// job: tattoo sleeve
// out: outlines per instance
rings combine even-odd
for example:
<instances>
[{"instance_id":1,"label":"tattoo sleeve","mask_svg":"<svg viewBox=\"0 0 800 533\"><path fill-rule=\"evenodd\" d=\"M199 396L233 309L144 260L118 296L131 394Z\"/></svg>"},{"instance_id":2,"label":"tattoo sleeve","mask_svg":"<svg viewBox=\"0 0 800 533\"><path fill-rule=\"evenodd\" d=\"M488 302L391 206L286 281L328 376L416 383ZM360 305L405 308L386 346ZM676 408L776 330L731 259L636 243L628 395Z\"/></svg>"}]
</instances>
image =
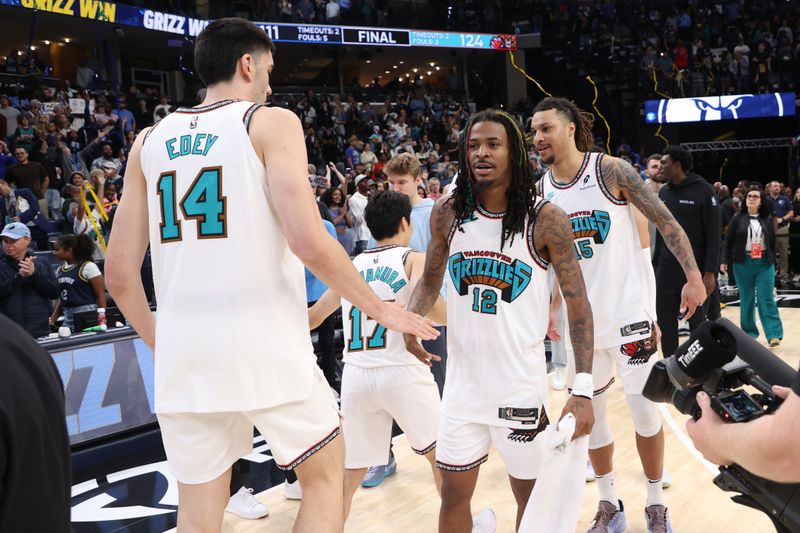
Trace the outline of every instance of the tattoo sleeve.
<instances>
[{"instance_id":1,"label":"tattoo sleeve","mask_svg":"<svg viewBox=\"0 0 800 533\"><path fill-rule=\"evenodd\" d=\"M592 311L581 270L574 251L572 224L562 209L552 204L547 204L541 210L535 222L534 237L537 248L544 249L554 269L568 313L568 325L578 373L591 373L594 348L594 332Z\"/></svg>"},{"instance_id":2,"label":"tattoo sleeve","mask_svg":"<svg viewBox=\"0 0 800 533\"><path fill-rule=\"evenodd\" d=\"M639 175L631 165L620 159L606 156L602 158L601 166L602 178L608 190L613 191L618 190L651 221L655 224L666 245L674 255L686 274L693 272L699 272L690 243L686 234L672 214L651 188L647 187Z\"/></svg>"},{"instance_id":3,"label":"tattoo sleeve","mask_svg":"<svg viewBox=\"0 0 800 533\"><path fill-rule=\"evenodd\" d=\"M447 265L449 250L448 235L454 221L454 214L450 205L450 197L443 197L438 200L431 213L430 221L431 237L426 253L424 270L412 293L407 307L409 311L424 316L429 312L436 302L439 295Z\"/></svg>"}]
</instances>

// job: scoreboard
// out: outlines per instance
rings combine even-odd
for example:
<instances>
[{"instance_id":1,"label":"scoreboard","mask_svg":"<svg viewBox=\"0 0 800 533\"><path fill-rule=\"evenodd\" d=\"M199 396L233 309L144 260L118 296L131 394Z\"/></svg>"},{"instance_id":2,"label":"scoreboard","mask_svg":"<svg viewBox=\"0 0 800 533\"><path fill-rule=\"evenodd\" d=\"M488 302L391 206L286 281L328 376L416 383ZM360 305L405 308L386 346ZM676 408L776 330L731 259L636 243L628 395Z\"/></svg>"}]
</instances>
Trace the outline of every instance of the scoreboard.
<instances>
[{"instance_id":1,"label":"scoreboard","mask_svg":"<svg viewBox=\"0 0 800 533\"><path fill-rule=\"evenodd\" d=\"M283 23L255 22L276 42L349 45L420 47L495 50L517 50L517 37L512 34L491 34L383 28ZM101 0L0 0L0 6L5 5L36 11L41 11L169 33L195 38L211 21Z\"/></svg>"}]
</instances>

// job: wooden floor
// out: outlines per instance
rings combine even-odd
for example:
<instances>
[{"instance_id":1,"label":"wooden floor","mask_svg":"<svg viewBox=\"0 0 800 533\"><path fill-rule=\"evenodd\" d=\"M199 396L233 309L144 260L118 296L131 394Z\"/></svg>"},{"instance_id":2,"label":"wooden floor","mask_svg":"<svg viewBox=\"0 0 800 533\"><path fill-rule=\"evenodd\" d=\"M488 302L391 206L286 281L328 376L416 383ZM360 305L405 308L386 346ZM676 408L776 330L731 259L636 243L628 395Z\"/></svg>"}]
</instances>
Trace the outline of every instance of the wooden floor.
<instances>
[{"instance_id":1,"label":"wooden floor","mask_svg":"<svg viewBox=\"0 0 800 533\"><path fill-rule=\"evenodd\" d=\"M757 533L774 531L769 520L760 513L730 502L728 495L712 485L713 472L689 448L684 426L686 418L670 407L665 410L666 466L673 479L673 485L665 493L674 531L686 533ZM434 488L428 462L412 453L402 435L394 443L399 472L376 488L359 490L354 499L353 510L344 531L355 533L436 532L439 501ZM626 507L628 532L646 532L643 511L645 500L645 481L635 446L634 433L621 385L617 381L609 400L609 413L616 440L615 465L617 490ZM473 512L485 507L492 507L498 518L498 532L514 532L515 507L502 461L495 452L482 467L477 489L473 501ZM269 507L270 515L259 521L247 521L226 513L223 532L289 532L300 503L284 499L280 486L256 496ZM781 308L786 342L773 351L797 369L800 356L800 309ZM586 531L595 513L598 499L597 483L589 483L585 492L578 531ZM566 392L555 393L551 391L551 411L556 412L566 399ZM738 307L727 307L722 315L738 324Z\"/></svg>"}]
</instances>

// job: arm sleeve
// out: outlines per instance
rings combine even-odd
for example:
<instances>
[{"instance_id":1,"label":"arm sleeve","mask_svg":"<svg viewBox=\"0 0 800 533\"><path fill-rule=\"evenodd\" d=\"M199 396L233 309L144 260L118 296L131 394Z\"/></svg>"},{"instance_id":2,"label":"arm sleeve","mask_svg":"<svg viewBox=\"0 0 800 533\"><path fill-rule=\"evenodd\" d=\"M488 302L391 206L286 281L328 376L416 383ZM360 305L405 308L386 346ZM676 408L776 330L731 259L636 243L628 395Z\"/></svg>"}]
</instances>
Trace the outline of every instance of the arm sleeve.
<instances>
[{"instance_id":1,"label":"arm sleeve","mask_svg":"<svg viewBox=\"0 0 800 533\"><path fill-rule=\"evenodd\" d=\"M27 189L18 189L17 194L28 202L30 208L24 212L18 213L21 222L26 224L37 216L40 210L38 199Z\"/></svg>"},{"instance_id":2,"label":"arm sleeve","mask_svg":"<svg viewBox=\"0 0 800 533\"><path fill-rule=\"evenodd\" d=\"M81 275L85 280L90 280L102 275L100 271L98 266L94 263L90 261L90 262L85 263L81 270Z\"/></svg>"},{"instance_id":3,"label":"arm sleeve","mask_svg":"<svg viewBox=\"0 0 800 533\"><path fill-rule=\"evenodd\" d=\"M704 272L717 273L719 269L720 259L721 218L719 202L713 189L709 188L704 204L703 215L703 222L706 233L706 244Z\"/></svg>"},{"instance_id":4,"label":"arm sleeve","mask_svg":"<svg viewBox=\"0 0 800 533\"><path fill-rule=\"evenodd\" d=\"M363 217L363 210L361 206L357 202L353 202L353 198L348 199L350 214L352 218L355 225L359 225L364 222Z\"/></svg>"}]
</instances>

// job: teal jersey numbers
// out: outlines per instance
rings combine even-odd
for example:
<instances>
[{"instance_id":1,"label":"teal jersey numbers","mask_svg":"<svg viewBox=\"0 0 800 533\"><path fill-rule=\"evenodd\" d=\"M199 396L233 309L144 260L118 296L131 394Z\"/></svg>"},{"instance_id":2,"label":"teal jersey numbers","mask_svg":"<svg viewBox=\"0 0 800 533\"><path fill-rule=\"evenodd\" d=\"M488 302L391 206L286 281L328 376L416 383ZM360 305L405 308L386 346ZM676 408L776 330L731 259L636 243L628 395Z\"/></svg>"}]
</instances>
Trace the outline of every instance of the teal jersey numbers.
<instances>
[{"instance_id":1,"label":"teal jersey numbers","mask_svg":"<svg viewBox=\"0 0 800 533\"><path fill-rule=\"evenodd\" d=\"M363 321L362 323L363 314L357 307L353 306L350 311L349 315L350 325L350 337L348 341L348 349L350 352L361 351L365 349L365 340L363 334ZM370 336L366 340L366 349L370 350L386 348L386 327L376 323L376 325Z\"/></svg>"},{"instance_id":2,"label":"teal jersey numbers","mask_svg":"<svg viewBox=\"0 0 800 533\"><path fill-rule=\"evenodd\" d=\"M197 221L197 239L222 238L227 237L227 228L226 217L227 199L222 193L222 167L208 167L202 168L178 204L176 201L176 175L174 171L162 173L157 184L158 193L160 198L161 216L160 230L162 243L178 241L182 240L181 222L178 218L177 207L179 205L184 219Z\"/></svg>"}]
</instances>

